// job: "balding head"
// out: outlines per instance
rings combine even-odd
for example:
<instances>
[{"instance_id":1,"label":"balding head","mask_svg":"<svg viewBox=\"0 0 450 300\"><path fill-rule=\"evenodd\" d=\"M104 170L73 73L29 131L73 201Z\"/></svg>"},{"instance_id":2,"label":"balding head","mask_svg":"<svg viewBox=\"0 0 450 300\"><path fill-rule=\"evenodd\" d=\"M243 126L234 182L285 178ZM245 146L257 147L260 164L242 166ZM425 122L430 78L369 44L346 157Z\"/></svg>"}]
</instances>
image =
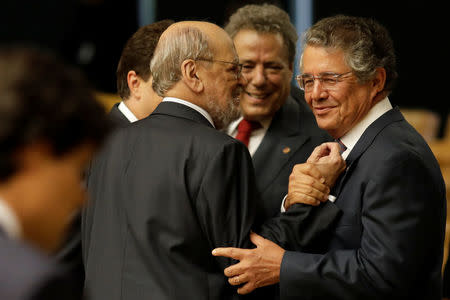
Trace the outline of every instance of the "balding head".
<instances>
[{"instance_id":1,"label":"balding head","mask_svg":"<svg viewBox=\"0 0 450 300\"><path fill-rule=\"evenodd\" d=\"M239 97L243 84L240 74L239 61L232 40L223 29L213 23L194 21L186 21L173 24L163 33L158 43L151 65L151 71L153 75L153 89L161 96L167 96L179 98L195 104L206 110L211 116L217 128L223 128L232 120L239 116Z\"/></svg>"},{"instance_id":2,"label":"balding head","mask_svg":"<svg viewBox=\"0 0 450 300\"><path fill-rule=\"evenodd\" d=\"M172 24L161 36L154 54L154 57L151 63L151 72L153 75L153 89L161 96L166 96L167 91L171 89L182 77L181 64L186 60L190 59L195 61L201 59L212 60L216 53L224 47L234 49L231 39L222 28L214 24L208 22L192 21L184 21Z\"/></svg>"}]
</instances>

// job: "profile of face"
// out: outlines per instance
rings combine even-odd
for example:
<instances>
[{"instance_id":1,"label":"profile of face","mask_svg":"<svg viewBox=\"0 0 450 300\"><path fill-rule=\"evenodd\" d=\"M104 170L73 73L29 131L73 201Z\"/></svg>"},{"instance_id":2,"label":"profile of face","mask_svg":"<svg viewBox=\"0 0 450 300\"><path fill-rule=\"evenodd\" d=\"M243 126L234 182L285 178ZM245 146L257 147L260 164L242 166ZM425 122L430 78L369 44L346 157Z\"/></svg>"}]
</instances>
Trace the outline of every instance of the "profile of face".
<instances>
[{"instance_id":1,"label":"profile of face","mask_svg":"<svg viewBox=\"0 0 450 300\"><path fill-rule=\"evenodd\" d=\"M86 198L86 193L83 184L83 174L92 155L94 148L89 144L83 144L70 152L61 156L55 156L46 145L39 145L28 151L24 159L25 162L23 176L27 176L31 185L29 186L32 196L26 197L26 208L20 211L25 211L26 216L22 218L24 220L23 229L25 238L42 249L47 252L51 252L57 249L61 244L65 237L66 232L72 217L81 207L84 203Z\"/></svg>"},{"instance_id":2,"label":"profile of face","mask_svg":"<svg viewBox=\"0 0 450 300\"><path fill-rule=\"evenodd\" d=\"M204 77L205 83L206 107L214 122L217 129L222 129L228 126L234 120L240 116L239 102L242 89L245 83L243 78L240 73L239 60L232 42L228 35L223 31L221 36L215 38L217 46L215 47L216 51L210 67L206 69L208 75Z\"/></svg>"},{"instance_id":3,"label":"profile of face","mask_svg":"<svg viewBox=\"0 0 450 300\"><path fill-rule=\"evenodd\" d=\"M258 121L273 117L273 116L285 102L290 92L290 84L293 73L293 67L288 60L288 51L284 45L282 36L280 34L268 33L260 33L254 30L244 29L238 32L233 39L240 62L243 66L243 71L242 73L246 80L246 84L241 97L241 108L244 118L251 120Z\"/></svg>"},{"instance_id":4,"label":"profile of face","mask_svg":"<svg viewBox=\"0 0 450 300\"><path fill-rule=\"evenodd\" d=\"M320 80L314 78L312 88L305 90L305 99L312 110L317 121L319 127L325 130L335 138L340 138L358 123L368 112L374 104L375 97L380 90L380 86L375 79L361 84L353 73L350 73L338 79L332 88L326 88ZM316 77L327 73L344 74L353 70L346 64L343 51L308 45L305 49L302 56L302 74L308 74Z\"/></svg>"}]
</instances>

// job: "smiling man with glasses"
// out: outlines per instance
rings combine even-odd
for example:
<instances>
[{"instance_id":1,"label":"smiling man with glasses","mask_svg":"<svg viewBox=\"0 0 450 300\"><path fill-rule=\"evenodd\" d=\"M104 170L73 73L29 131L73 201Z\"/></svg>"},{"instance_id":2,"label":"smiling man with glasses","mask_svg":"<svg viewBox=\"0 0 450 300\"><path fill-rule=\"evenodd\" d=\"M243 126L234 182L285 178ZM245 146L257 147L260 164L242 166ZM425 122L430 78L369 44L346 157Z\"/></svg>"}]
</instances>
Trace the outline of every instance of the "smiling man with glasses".
<instances>
[{"instance_id":1,"label":"smiling man with glasses","mask_svg":"<svg viewBox=\"0 0 450 300\"><path fill-rule=\"evenodd\" d=\"M306 31L300 69L302 74L296 77L300 86L305 92L305 98L316 118L318 125L345 146L342 156L346 161L347 169L331 190L336 205L344 212L330 234L319 237L317 245L301 251L284 251L269 241L262 239L254 250L234 249L216 249L215 254L240 259L239 263L226 269L225 274L230 277L230 284L241 285L238 292L247 293L275 278L280 281L280 295L282 299L441 299L441 273L446 210L445 185L436 159L421 135L405 120L398 108L393 108L388 97L394 86L397 76L393 43L386 29L376 21L364 18L344 16L336 16L321 20ZM291 178L287 206L295 201L295 183L297 179L308 175L294 172ZM273 257L283 256L281 264Z\"/></svg>"}]
</instances>

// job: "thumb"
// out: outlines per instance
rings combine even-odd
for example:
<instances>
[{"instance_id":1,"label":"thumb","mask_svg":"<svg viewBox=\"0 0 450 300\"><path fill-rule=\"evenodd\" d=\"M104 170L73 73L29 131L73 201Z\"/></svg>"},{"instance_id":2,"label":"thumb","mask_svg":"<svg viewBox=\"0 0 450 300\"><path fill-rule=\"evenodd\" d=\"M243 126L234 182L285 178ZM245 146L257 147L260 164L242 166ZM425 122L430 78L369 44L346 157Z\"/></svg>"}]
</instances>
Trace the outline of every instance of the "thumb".
<instances>
[{"instance_id":1,"label":"thumb","mask_svg":"<svg viewBox=\"0 0 450 300\"><path fill-rule=\"evenodd\" d=\"M250 239L253 244L257 246L257 247L262 245L264 243L265 239L261 236L253 232L251 232L250 235Z\"/></svg>"}]
</instances>

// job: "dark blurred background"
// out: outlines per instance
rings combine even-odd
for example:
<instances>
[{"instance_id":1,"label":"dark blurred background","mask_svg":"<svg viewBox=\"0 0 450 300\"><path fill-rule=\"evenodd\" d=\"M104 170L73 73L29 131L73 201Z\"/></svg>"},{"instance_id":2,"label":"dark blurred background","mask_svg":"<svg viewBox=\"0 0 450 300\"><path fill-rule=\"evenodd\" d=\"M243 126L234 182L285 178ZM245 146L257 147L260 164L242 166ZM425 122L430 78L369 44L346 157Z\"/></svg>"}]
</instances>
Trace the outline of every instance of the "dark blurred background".
<instances>
[{"instance_id":1,"label":"dark blurred background","mask_svg":"<svg viewBox=\"0 0 450 300\"><path fill-rule=\"evenodd\" d=\"M192 19L209 21L223 26L230 14L243 5L251 3L270 3L280 6L290 14L293 22L303 21L303 27L323 17L339 14L345 14L375 18L387 27L394 41L398 59L399 84L390 98L393 103L402 107L421 108L430 109L446 120L449 110L448 98L444 81L447 69L444 65L448 51L444 51L443 45L446 41L448 25L444 25L444 2L430 1L415 1L399 2L382 0L376 1L287 0L271 1L247 1L227 0L206 1L118 0L2 0L0 7L0 43L7 44L14 42L27 43L36 43L55 51L65 58L68 62L81 67L97 90L109 93L115 93L115 70L123 45L139 26L167 18L177 21ZM445 126L443 121L441 128Z\"/></svg>"}]
</instances>

